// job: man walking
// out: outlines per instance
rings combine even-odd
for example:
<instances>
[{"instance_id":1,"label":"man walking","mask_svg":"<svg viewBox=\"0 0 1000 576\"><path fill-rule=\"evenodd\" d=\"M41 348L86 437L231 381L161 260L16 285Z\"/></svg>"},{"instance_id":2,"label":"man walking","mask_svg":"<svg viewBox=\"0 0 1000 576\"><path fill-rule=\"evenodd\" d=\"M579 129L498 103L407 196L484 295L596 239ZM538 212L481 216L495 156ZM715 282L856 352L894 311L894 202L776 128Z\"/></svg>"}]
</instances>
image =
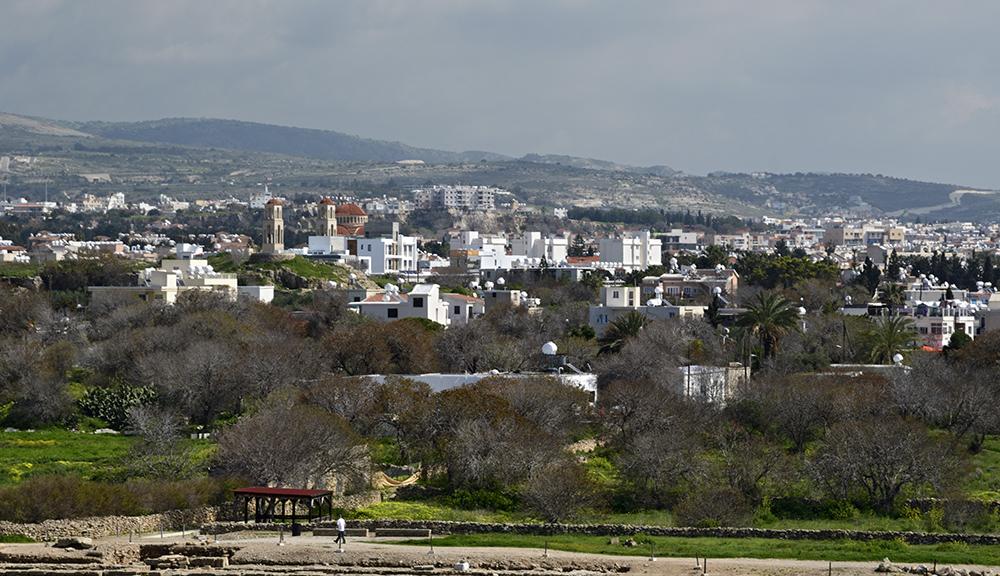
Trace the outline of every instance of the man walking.
<instances>
[{"instance_id":1,"label":"man walking","mask_svg":"<svg viewBox=\"0 0 1000 576\"><path fill-rule=\"evenodd\" d=\"M336 525L338 532L337 538L334 543L342 544L346 543L345 533L346 529L346 523L342 516L343 515L338 515L338 519Z\"/></svg>"}]
</instances>

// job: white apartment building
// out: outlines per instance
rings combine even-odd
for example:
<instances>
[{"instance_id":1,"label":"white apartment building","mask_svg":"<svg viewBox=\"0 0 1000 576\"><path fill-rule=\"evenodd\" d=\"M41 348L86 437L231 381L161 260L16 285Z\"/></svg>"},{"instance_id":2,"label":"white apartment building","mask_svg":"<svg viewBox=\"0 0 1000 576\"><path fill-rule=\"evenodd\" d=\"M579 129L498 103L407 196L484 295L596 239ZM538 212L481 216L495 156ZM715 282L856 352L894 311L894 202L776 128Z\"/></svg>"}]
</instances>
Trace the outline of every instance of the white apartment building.
<instances>
[{"instance_id":1,"label":"white apartment building","mask_svg":"<svg viewBox=\"0 0 1000 576\"><path fill-rule=\"evenodd\" d=\"M681 229L672 229L671 231L660 235L659 238L662 244L663 250L685 250L692 251L697 249L698 245L698 232L685 232Z\"/></svg>"},{"instance_id":2,"label":"white apartment building","mask_svg":"<svg viewBox=\"0 0 1000 576\"><path fill-rule=\"evenodd\" d=\"M603 238L599 240L600 261L602 265L613 264L628 271L645 269L655 265L662 265L662 244L659 239L653 238L649 230L627 230L615 236Z\"/></svg>"},{"instance_id":3,"label":"white apartment building","mask_svg":"<svg viewBox=\"0 0 1000 576\"><path fill-rule=\"evenodd\" d=\"M566 260L568 256L569 242L568 235L543 235L539 232L529 231L519 238L510 238L511 256L518 258L526 257L540 260L544 258L548 263L553 264Z\"/></svg>"},{"instance_id":4,"label":"white apartment building","mask_svg":"<svg viewBox=\"0 0 1000 576\"><path fill-rule=\"evenodd\" d=\"M358 238L357 243L357 259L367 263L369 273L377 275L390 274L398 274L406 272L415 272L417 268L417 237L396 235L392 237Z\"/></svg>"},{"instance_id":5,"label":"white apartment building","mask_svg":"<svg viewBox=\"0 0 1000 576\"><path fill-rule=\"evenodd\" d=\"M496 194L504 192L500 189L484 186L469 186L465 185L453 186L434 186L413 191L415 204L418 209L453 209L476 210L494 210Z\"/></svg>"}]
</instances>

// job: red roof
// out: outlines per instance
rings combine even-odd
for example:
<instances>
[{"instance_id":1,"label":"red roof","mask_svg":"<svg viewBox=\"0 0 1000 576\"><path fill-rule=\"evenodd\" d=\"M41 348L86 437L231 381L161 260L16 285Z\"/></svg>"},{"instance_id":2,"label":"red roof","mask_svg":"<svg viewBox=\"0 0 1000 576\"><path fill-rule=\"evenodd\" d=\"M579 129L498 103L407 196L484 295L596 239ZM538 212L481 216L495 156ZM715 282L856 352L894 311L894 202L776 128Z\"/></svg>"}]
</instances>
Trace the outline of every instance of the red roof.
<instances>
[{"instance_id":1,"label":"red roof","mask_svg":"<svg viewBox=\"0 0 1000 576\"><path fill-rule=\"evenodd\" d=\"M260 495L269 496L283 496L295 498L308 498L332 494L331 490L317 490L297 489L279 488L257 487L247 487L249 488L233 489L234 494Z\"/></svg>"},{"instance_id":2,"label":"red roof","mask_svg":"<svg viewBox=\"0 0 1000 576\"><path fill-rule=\"evenodd\" d=\"M268 201L265 205L281 205L281 202L276 199L272 198L272 199Z\"/></svg>"},{"instance_id":3,"label":"red roof","mask_svg":"<svg viewBox=\"0 0 1000 576\"><path fill-rule=\"evenodd\" d=\"M334 203L330 198L326 197L324 197L317 203L320 205L333 205Z\"/></svg>"},{"instance_id":4,"label":"red roof","mask_svg":"<svg viewBox=\"0 0 1000 576\"><path fill-rule=\"evenodd\" d=\"M355 204L342 204L337 207L336 212L339 215L366 215L363 209Z\"/></svg>"}]
</instances>

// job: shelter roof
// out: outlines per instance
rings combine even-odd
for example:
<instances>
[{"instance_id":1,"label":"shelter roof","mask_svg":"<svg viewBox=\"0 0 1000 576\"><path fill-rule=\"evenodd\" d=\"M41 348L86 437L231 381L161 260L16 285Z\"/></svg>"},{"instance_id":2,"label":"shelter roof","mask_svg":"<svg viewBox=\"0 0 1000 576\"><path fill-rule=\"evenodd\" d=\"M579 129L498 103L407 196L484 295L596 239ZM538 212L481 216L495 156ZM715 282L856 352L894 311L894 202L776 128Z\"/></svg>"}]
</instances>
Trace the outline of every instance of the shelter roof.
<instances>
[{"instance_id":1,"label":"shelter roof","mask_svg":"<svg viewBox=\"0 0 1000 576\"><path fill-rule=\"evenodd\" d=\"M331 495L333 491L327 490L293 489L285 488L255 487L248 487L233 490L234 494L272 496L282 496L292 498L310 498L325 495Z\"/></svg>"}]
</instances>

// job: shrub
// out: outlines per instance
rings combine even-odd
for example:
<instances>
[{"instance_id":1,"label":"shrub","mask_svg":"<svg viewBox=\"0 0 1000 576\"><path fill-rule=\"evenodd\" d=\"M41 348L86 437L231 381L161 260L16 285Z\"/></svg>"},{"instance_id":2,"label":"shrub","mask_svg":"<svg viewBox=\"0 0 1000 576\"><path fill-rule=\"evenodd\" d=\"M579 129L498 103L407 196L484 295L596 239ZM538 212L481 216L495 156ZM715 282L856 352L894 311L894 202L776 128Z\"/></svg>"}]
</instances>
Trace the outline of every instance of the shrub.
<instances>
[{"instance_id":1,"label":"shrub","mask_svg":"<svg viewBox=\"0 0 1000 576\"><path fill-rule=\"evenodd\" d=\"M132 516L221 503L228 500L232 489L245 483L232 479L205 478L184 482L165 482L151 481L133 482L125 485L83 481L73 476L42 475L29 478L20 484L0 490L0 520L23 523L37 523L45 520L117 515Z\"/></svg>"},{"instance_id":2,"label":"shrub","mask_svg":"<svg viewBox=\"0 0 1000 576\"><path fill-rule=\"evenodd\" d=\"M506 492L498 485L491 485L490 487L472 490L463 489L455 490L448 499L456 507L469 510L484 509L509 512L517 508L518 502L517 496Z\"/></svg>"},{"instance_id":3,"label":"shrub","mask_svg":"<svg viewBox=\"0 0 1000 576\"><path fill-rule=\"evenodd\" d=\"M751 510L742 494L737 490L726 487L719 487L705 489L690 493L679 502L673 511L679 526L711 527L722 526L741 526L747 524L751 514Z\"/></svg>"},{"instance_id":4,"label":"shrub","mask_svg":"<svg viewBox=\"0 0 1000 576\"><path fill-rule=\"evenodd\" d=\"M848 520L856 518L859 514L859 510L849 501L837 500L830 500L823 503L822 517L832 520Z\"/></svg>"},{"instance_id":5,"label":"shrub","mask_svg":"<svg viewBox=\"0 0 1000 576\"><path fill-rule=\"evenodd\" d=\"M521 497L529 510L548 522L562 522L580 517L582 510L598 506L599 500L594 482L590 479L585 469L577 461L564 457L551 463L527 479L521 489Z\"/></svg>"},{"instance_id":6,"label":"shrub","mask_svg":"<svg viewBox=\"0 0 1000 576\"><path fill-rule=\"evenodd\" d=\"M133 387L121 381L109 388L93 388L87 391L78 402L81 412L85 415L102 420L115 430L123 430L128 423L130 409L134 407L152 403L156 396L155 391L150 387Z\"/></svg>"}]
</instances>

